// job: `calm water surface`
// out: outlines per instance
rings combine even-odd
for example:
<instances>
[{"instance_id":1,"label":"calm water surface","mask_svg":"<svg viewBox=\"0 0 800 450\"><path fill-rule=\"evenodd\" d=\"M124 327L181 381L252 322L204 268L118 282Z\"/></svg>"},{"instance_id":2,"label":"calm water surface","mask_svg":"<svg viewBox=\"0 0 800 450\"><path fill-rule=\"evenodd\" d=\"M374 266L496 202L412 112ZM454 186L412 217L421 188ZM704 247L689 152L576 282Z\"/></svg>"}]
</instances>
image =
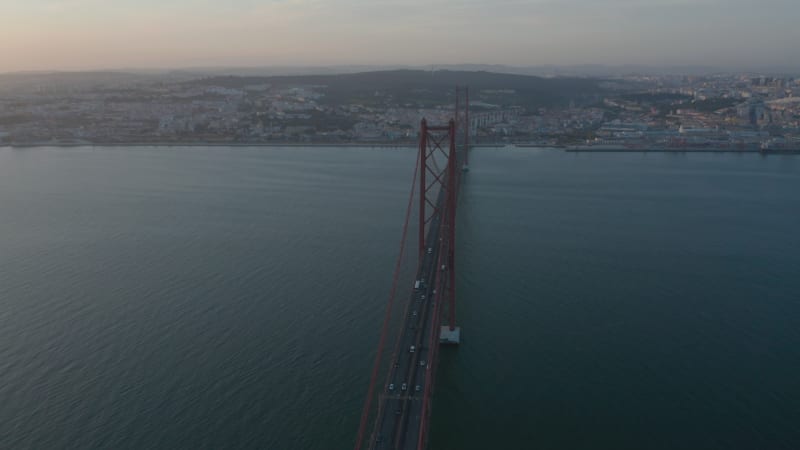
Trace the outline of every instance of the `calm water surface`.
<instances>
[{"instance_id":1,"label":"calm water surface","mask_svg":"<svg viewBox=\"0 0 800 450\"><path fill-rule=\"evenodd\" d=\"M408 150L266 148L143 148L0 149L0 449L217 449L222 448L335 449L352 447L391 274L415 154ZM539 449L800 449L800 157L747 155L577 154L525 149L476 150L461 196L458 283L463 345L443 352L434 407L432 449L534 448Z\"/></svg>"}]
</instances>

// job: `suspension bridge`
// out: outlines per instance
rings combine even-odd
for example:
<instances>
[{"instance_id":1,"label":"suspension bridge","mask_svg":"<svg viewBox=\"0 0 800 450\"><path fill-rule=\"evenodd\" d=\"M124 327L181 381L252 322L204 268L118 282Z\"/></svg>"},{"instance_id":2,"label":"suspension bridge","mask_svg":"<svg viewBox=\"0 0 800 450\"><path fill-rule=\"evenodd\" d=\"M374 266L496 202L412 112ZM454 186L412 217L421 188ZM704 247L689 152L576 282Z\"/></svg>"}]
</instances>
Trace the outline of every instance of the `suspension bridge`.
<instances>
[{"instance_id":1,"label":"suspension bridge","mask_svg":"<svg viewBox=\"0 0 800 450\"><path fill-rule=\"evenodd\" d=\"M468 169L470 126L468 88L457 87L453 116L445 124L430 124L422 118L419 131L419 152L407 206L399 253L368 390L360 421L354 450L369 449L373 450L425 449L427 442L439 349L440 345L456 345L460 343L461 331L456 322L456 218L461 177ZM417 227L418 241L413 259L416 264L415 278L409 292L399 288L402 264L413 225ZM404 310L399 326L393 328L392 311ZM391 339L395 340L391 356L384 360L384 351ZM417 214L418 223L412 225L412 216ZM405 304L396 305L398 298L405 299Z\"/></svg>"}]
</instances>

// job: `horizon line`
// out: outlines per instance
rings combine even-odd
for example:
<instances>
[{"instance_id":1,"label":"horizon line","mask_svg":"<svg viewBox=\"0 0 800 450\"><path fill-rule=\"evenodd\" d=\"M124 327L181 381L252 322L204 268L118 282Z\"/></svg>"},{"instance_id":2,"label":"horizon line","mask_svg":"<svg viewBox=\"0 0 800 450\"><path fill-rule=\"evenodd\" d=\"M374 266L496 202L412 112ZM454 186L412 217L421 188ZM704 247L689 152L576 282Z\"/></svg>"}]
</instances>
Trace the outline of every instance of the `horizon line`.
<instances>
[{"instance_id":1,"label":"horizon line","mask_svg":"<svg viewBox=\"0 0 800 450\"><path fill-rule=\"evenodd\" d=\"M779 65L750 67L735 67L689 64L659 65L630 63L620 64L602 64L594 63L519 65L484 63L414 64L401 64L359 63L357 64L287 64L265 65L212 65L141 67L132 66L67 69L26 69L6 71L0 71L0 75L107 73L116 73L120 74L140 72L165 73L186 71L265 70L323 70L366 69L365 72L408 69L413 70L445 70L452 69L464 71L483 71L479 67L524 71L581 71L585 72L596 71L616 72L629 71L631 75L652 75L656 72L672 75L684 75L679 71L703 72L704 75L723 74L793 74L800 75L800 66L783 66ZM594 76L588 73L583 76ZM647 71L647 73L633 73ZM324 73L319 75L330 75Z\"/></svg>"}]
</instances>

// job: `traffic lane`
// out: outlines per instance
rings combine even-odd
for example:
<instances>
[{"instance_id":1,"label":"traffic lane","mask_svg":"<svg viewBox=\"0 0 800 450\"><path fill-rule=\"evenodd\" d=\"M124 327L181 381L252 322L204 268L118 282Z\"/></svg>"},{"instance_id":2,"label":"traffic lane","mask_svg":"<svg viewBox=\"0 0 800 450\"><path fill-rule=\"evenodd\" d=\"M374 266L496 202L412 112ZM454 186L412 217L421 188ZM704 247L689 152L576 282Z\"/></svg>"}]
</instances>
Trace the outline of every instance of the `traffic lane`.
<instances>
[{"instance_id":1,"label":"traffic lane","mask_svg":"<svg viewBox=\"0 0 800 450\"><path fill-rule=\"evenodd\" d=\"M437 272L435 268L436 263L432 263L428 272L428 278L431 282L425 286L425 299L418 302L420 309L425 308L425 313L426 323L421 324L421 330L422 335L420 341L423 343L418 346L420 354L417 359L421 364L414 368L415 377L410 381L414 386L415 392L421 392L416 390L416 386L424 387L425 374L430 356L430 349L426 346L430 340L432 329L437 324L431 323L435 318L435 294L433 294L437 279ZM426 259L435 261L438 256L438 251L433 253Z\"/></svg>"},{"instance_id":2,"label":"traffic lane","mask_svg":"<svg viewBox=\"0 0 800 450\"><path fill-rule=\"evenodd\" d=\"M417 403L413 409L414 411L413 415L409 418L409 423L406 430L404 441L403 449L417 449L417 446L419 438L419 434L421 431L421 425L423 404L423 400L421 398L414 403Z\"/></svg>"},{"instance_id":3,"label":"traffic lane","mask_svg":"<svg viewBox=\"0 0 800 450\"><path fill-rule=\"evenodd\" d=\"M436 296L432 291L439 273L436 266L430 276L430 278L433 282L427 286L428 297L425 306L428 310L425 315L431 322L423 327L421 339L427 344L421 345L421 355L425 355L426 362L415 368L416 376L413 381L414 387L414 391L411 395L415 398L414 406L410 407L407 421L405 427L403 441L405 444L400 448L416 448L421 430L423 417L424 403L424 394L425 384L430 375L431 359L432 352L427 343L438 346L438 342L432 342L431 339L435 332L436 307L437 300ZM417 386L420 386L420 391L416 391ZM422 362L422 356L418 359Z\"/></svg>"},{"instance_id":4,"label":"traffic lane","mask_svg":"<svg viewBox=\"0 0 800 450\"><path fill-rule=\"evenodd\" d=\"M408 367L407 363L414 358L411 349L412 344L417 347L416 343L419 331L424 327L421 321L421 310L425 307L428 296L428 290L420 290L415 292L412 298L412 303L408 309L408 314L405 319L405 323L401 333L401 342L396 356L397 360L392 362L390 380L395 383L400 382L399 376L404 373Z\"/></svg>"},{"instance_id":5,"label":"traffic lane","mask_svg":"<svg viewBox=\"0 0 800 450\"><path fill-rule=\"evenodd\" d=\"M414 359L414 355L410 350L413 344L415 347L415 352L418 351L415 344L418 339L417 333L421 332L421 327L415 327L416 333L407 333L404 337L400 353L397 358L393 363L393 367L389 383L386 387L387 391L392 394L403 393L402 387L403 383L409 384L408 377L414 373L409 369L413 369Z\"/></svg>"},{"instance_id":6,"label":"traffic lane","mask_svg":"<svg viewBox=\"0 0 800 450\"><path fill-rule=\"evenodd\" d=\"M379 434L375 439L375 444L385 448L390 448L394 440L394 431L398 415L395 413L402 408L401 401L394 398L387 401L387 407L384 411L381 427Z\"/></svg>"},{"instance_id":7,"label":"traffic lane","mask_svg":"<svg viewBox=\"0 0 800 450\"><path fill-rule=\"evenodd\" d=\"M413 296L413 301L406 319L406 324L402 333L402 347L400 352L404 357L398 355L399 361L392 378L395 383L410 383L416 369L415 365L420 356L413 354L421 350L429 335L428 330L432 326L427 323L431 318L427 317L433 289L436 281L436 274L435 265L432 261L435 255L431 254L426 257L427 262L426 281L424 287ZM401 381L399 377L400 374L407 374L406 379ZM413 344L414 352L410 351Z\"/></svg>"},{"instance_id":8,"label":"traffic lane","mask_svg":"<svg viewBox=\"0 0 800 450\"><path fill-rule=\"evenodd\" d=\"M428 342L432 328L436 324L420 323L420 313L425 307L425 315L427 320L434 299L433 289L436 284L438 272L437 267L440 247L438 243L439 220L435 219L432 223L428 241L436 243L430 247L431 252L425 254L417 275L417 280L423 280L421 288L422 294L416 291L412 296L412 302L417 301L416 316L413 308L406 318L401 337L402 345L397 356L397 361L393 361L390 371L390 384L395 386L386 393L393 396L400 395L386 400L382 409L381 425L380 442L375 442L382 445L387 442L393 442L386 438L398 431L402 432L403 427L398 429L397 425L398 416L406 416L412 424L412 429L417 431L420 425L422 405L414 405L413 410L406 412L410 400L416 397L421 397L421 393L424 386L425 375L430 365L430 353L428 348L419 348L426 361L425 365L419 368L409 365L416 363L413 353L405 353L404 349L410 349L410 342L419 342L419 334L422 333L422 342ZM413 384L406 381L401 381L400 374L410 373L414 380ZM403 382L407 383L407 391L402 391ZM416 391L417 383L421 386L421 391ZM405 427L407 436L408 426Z\"/></svg>"},{"instance_id":9,"label":"traffic lane","mask_svg":"<svg viewBox=\"0 0 800 450\"><path fill-rule=\"evenodd\" d=\"M418 379L419 368L418 364L420 353L425 345L424 338L430 333L426 332L432 324L427 301L420 297L420 310L412 310L409 320L418 324L413 333L406 331L406 336L414 339L413 347L409 347L409 352L406 356L409 365L406 372L406 376L401 387L401 393L405 402L394 431L395 443L402 448L401 444L407 436L409 420L413 421L420 416L419 411L412 411L413 407L409 407L408 402L414 402L417 395L422 389L420 385L419 390L413 381ZM428 278L435 281L435 269ZM430 284L425 291L430 292ZM404 344L408 344L407 340Z\"/></svg>"}]
</instances>

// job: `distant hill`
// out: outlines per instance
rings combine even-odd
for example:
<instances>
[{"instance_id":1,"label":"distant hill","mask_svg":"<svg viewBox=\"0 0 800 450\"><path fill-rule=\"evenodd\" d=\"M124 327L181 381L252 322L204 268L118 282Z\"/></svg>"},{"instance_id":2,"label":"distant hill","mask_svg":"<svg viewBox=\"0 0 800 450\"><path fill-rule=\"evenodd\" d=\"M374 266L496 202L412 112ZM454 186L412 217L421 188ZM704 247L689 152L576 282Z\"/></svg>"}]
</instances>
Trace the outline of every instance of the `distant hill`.
<instances>
[{"instance_id":1,"label":"distant hill","mask_svg":"<svg viewBox=\"0 0 800 450\"><path fill-rule=\"evenodd\" d=\"M94 90L109 87L115 87L150 82L157 80L169 80L165 75L153 75L111 71L76 72L19 72L0 74L0 92L10 92L19 93L31 91L52 90Z\"/></svg>"},{"instance_id":2,"label":"distant hill","mask_svg":"<svg viewBox=\"0 0 800 450\"><path fill-rule=\"evenodd\" d=\"M561 104L574 100L578 103L602 92L599 79L561 77L543 77L521 74L501 73L482 70L441 70L396 69L391 70L305 75L269 75L255 74L225 75L194 73L187 71L176 71L161 73L100 71L92 72L23 72L0 74L0 93L91 91L118 88L129 88L156 83L183 83L234 88L267 84L275 87L320 86L325 95L319 102L329 105L356 104L381 106L394 105L417 107L434 107L452 105L455 85L469 85L474 106L479 110L481 103L503 106L522 106L530 110L540 107Z\"/></svg>"},{"instance_id":3,"label":"distant hill","mask_svg":"<svg viewBox=\"0 0 800 450\"><path fill-rule=\"evenodd\" d=\"M445 105L452 101L456 84L470 86L473 100L496 104L515 104L529 108L553 105L587 97L602 92L598 80L575 78L551 78L480 71L460 71L442 70L434 71L412 70L392 70L346 74L286 76L215 76L189 82L202 85L239 88L251 85L268 84L274 87L289 87L305 85L325 86L326 96L324 102L341 104L355 101L368 104L379 102L383 96L390 96L395 103L402 104L407 103L426 106Z\"/></svg>"}]
</instances>

